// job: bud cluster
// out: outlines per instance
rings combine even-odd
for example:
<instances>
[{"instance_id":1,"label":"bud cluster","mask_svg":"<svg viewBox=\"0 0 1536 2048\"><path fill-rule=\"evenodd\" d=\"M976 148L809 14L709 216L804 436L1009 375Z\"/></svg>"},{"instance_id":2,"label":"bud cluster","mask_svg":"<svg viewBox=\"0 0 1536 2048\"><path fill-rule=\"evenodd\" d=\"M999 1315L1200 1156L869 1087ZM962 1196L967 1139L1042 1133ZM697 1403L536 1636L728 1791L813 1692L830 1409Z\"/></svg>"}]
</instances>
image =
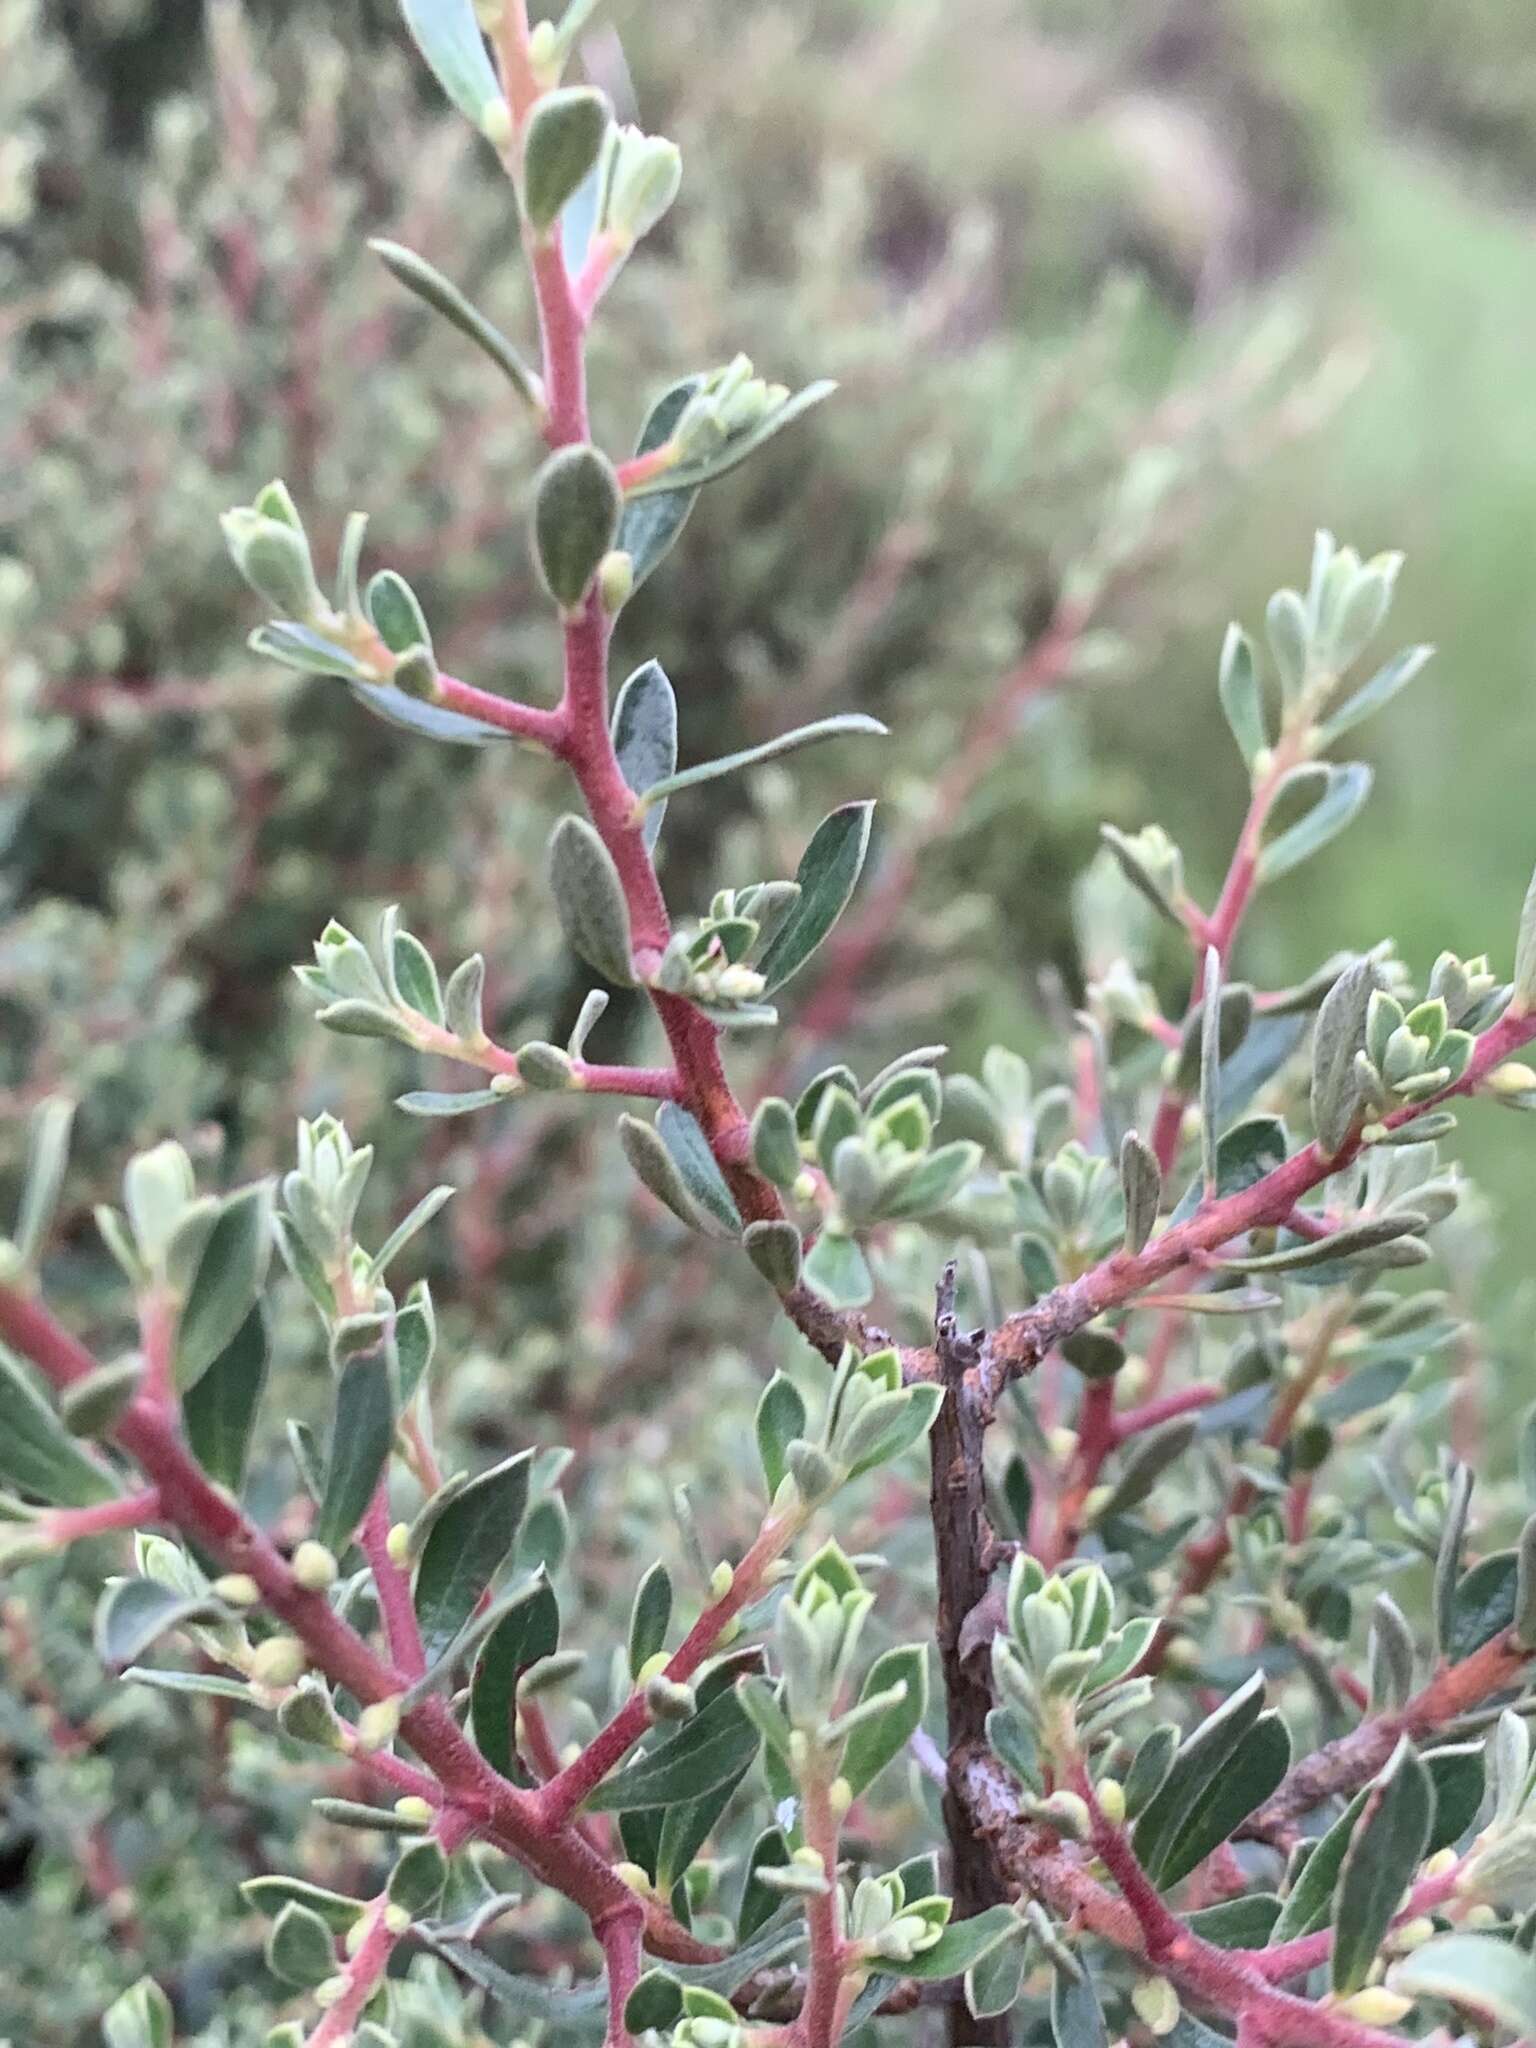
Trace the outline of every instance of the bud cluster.
<instances>
[{"instance_id":1,"label":"bud cluster","mask_svg":"<svg viewBox=\"0 0 1536 2048\"><path fill-rule=\"evenodd\" d=\"M1038 1749L1051 1757L1069 1756L1080 1744L1089 1745L1151 1699L1151 1679L1133 1676L1150 1647L1158 1625L1152 1617L1135 1618L1119 1628L1114 1627L1114 1597L1108 1578L1098 1566L1082 1565L1066 1573L1048 1576L1036 1558L1022 1552L1012 1565L1007 1598L1008 1632L993 1638L993 1671L1000 1695Z\"/></svg>"}]
</instances>

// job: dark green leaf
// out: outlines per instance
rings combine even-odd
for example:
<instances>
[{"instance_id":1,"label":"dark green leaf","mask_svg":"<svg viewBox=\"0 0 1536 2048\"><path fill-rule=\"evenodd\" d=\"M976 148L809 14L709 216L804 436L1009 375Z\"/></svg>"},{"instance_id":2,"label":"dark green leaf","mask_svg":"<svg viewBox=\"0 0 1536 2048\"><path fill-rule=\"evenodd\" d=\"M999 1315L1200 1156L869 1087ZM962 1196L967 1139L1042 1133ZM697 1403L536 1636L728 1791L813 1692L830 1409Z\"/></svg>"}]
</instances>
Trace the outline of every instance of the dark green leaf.
<instances>
[{"instance_id":1,"label":"dark green leaf","mask_svg":"<svg viewBox=\"0 0 1536 2048\"><path fill-rule=\"evenodd\" d=\"M640 1581L633 1604L629 1623L628 1654L631 1677L637 1679L642 1668L663 1649L672 1609L672 1588L670 1576L663 1562L658 1559L648 1569Z\"/></svg>"},{"instance_id":2,"label":"dark green leaf","mask_svg":"<svg viewBox=\"0 0 1536 2048\"><path fill-rule=\"evenodd\" d=\"M617 1812L670 1806L680 1801L690 1801L719 1786L735 1780L757 1752L759 1733L742 1709L733 1689L721 1693L678 1731L599 1786L584 1804L589 1810Z\"/></svg>"},{"instance_id":3,"label":"dark green leaf","mask_svg":"<svg viewBox=\"0 0 1536 2048\"><path fill-rule=\"evenodd\" d=\"M84 1507L113 1498L119 1491L105 1467L79 1446L33 1386L26 1374L7 1351L0 1347L0 1477L18 1491L57 1506Z\"/></svg>"},{"instance_id":4,"label":"dark green leaf","mask_svg":"<svg viewBox=\"0 0 1536 2048\"><path fill-rule=\"evenodd\" d=\"M263 1182L224 1198L203 1248L178 1323L175 1359L176 1385L185 1392L233 1340L253 1309L264 1281L272 1249L272 1188Z\"/></svg>"},{"instance_id":5,"label":"dark green leaf","mask_svg":"<svg viewBox=\"0 0 1536 2048\"><path fill-rule=\"evenodd\" d=\"M441 1896L448 1877L448 1859L440 1843L431 1838L419 1842L404 1850L391 1872L387 1886L389 1904L401 1907L415 1919L421 1918L433 1908Z\"/></svg>"},{"instance_id":6,"label":"dark green leaf","mask_svg":"<svg viewBox=\"0 0 1536 2048\"><path fill-rule=\"evenodd\" d=\"M784 984L798 971L831 931L854 890L867 852L873 804L857 802L834 811L817 827L798 866L796 879L802 892L758 963L769 992Z\"/></svg>"},{"instance_id":7,"label":"dark green leaf","mask_svg":"<svg viewBox=\"0 0 1536 2048\"><path fill-rule=\"evenodd\" d=\"M625 2005L624 2022L627 2033L668 2032L682 2016L682 1987L677 1978L663 1968L651 1968L641 1976Z\"/></svg>"},{"instance_id":8,"label":"dark green leaf","mask_svg":"<svg viewBox=\"0 0 1536 2048\"><path fill-rule=\"evenodd\" d=\"M109 1437L135 1397L143 1380L143 1359L131 1354L94 1369L61 1390L58 1410L65 1429L74 1437L99 1439Z\"/></svg>"},{"instance_id":9,"label":"dark green leaf","mask_svg":"<svg viewBox=\"0 0 1536 2048\"><path fill-rule=\"evenodd\" d=\"M760 1869L781 1869L790 1862L790 1846L782 1829L774 1825L759 1835L749 1854L737 1920L737 1939L743 1943L749 1941L783 1904L783 1895L756 1877Z\"/></svg>"},{"instance_id":10,"label":"dark green leaf","mask_svg":"<svg viewBox=\"0 0 1536 2048\"><path fill-rule=\"evenodd\" d=\"M385 1332L381 1327L373 1344L340 1360L335 1413L325 1479L314 1532L317 1541L338 1554L345 1550L384 1476L393 1442L394 1410Z\"/></svg>"},{"instance_id":11,"label":"dark green leaf","mask_svg":"<svg viewBox=\"0 0 1536 2048\"><path fill-rule=\"evenodd\" d=\"M1270 1939L1281 1909L1280 1897L1272 1893L1255 1893L1196 1911L1186 1915L1186 1924L1196 1937L1222 1948L1263 1948Z\"/></svg>"},{"instance_id":12,"label":"dark green leaf","mask_svg":"<svg viewBox=\"0 0 1536 2048\"><path fill-rule=\"evenodd\" d=\"M1404 1739L1366 1796L1365 1805L1343 1859L1333 1903L1334 1944L1331 1962L1331 1987L1346 1996L1362 1986L1379 1954L1382 1940L1426 1851L1434 1815L1434 1791L1428 1770Z\"/></svg>"},{"instance_id":13,"label":"dark green leaf","mask_svg":"<svg viewBox=\"0 0 1536 2048\"><path fill-rule=\"evenodd\" d=\"M611 117L607 97L591 87L558 87L539 96L528 115L524 135L523 176L523 205L526 218L539 234L547 232L597 161Z\"/></svg>"},{"instance_id":14,"label":"dark green leaf","mask_svg":"<svg viewBox=\"0 0 1536 2048\"><path fill-rule=\"evenodd\" d=\"M1011 2011L1021 1995L1023 1977L1029 1958L1026 1946L1021 1940L1000 1944L979 1958L965 1973L965 1999L968 2010L978 2019L1000 2016Z\"/></svg>"},{"instance_id":15,"label":"dark green leaf","mask_svg":"<svg viewBox=\"0 0 1536 2048\"><path fill-rule=\"evenodd\" d=\"M238 1494L243 1485L252 1434L268 1373L270 1342L265 1313L259 1301L216 1359L182 1397L183 1422L192 1452L209 1477Z\"/></svg>"},{"instance_id":16,"label":"dark green leaf","mask_svg":"<svg viewBox=\"0 0 1536 2048\"><path fill-rule=\"evenodd\" d=\"M434 1662L470 1618L478 1602L512 1552L527 1503L531 1450L508 1458L471 1481L443 1509L431 1525L416 1574L414 1597L428 1663Z\"/></svg>"},{"instance_id":17,"label":"dark green leaf","mask_svg":"<svg viewBox=\"0 0 1536 2048\"><path fill-rule=\"evenodd\" d=\"M1148 1865L1148 1873L1160 1887L1170 1887L1192 1871L1274 1792L1291 1764L1291 1746L1288 1731L1277 1712L1262 1713L1247 1730L1215 1776L1207 1781L1188 1805L1177 1826L1162 1839L1156 1861Z\"/></svg>"},{"instance_id":18,"label":"dark green leaf","mask_svg":"<svg viewBox=\"0 0 1536 2048\"><path fill-rule=\"evenodd\" d=\"M1257 864L1260 883L1273 882L1326 846L1354 820L1369 796L1373 779L1372 769L1362 762L1342 765L1325 764L1325 778L1319 799L1299 818L1265 846Z\"/></svg>"},{"instance_id":19,"label":"dark green leaf","mask_svg":"<svg viewBox=\"0 0 1536 2048\"><path fill-rule=\"evenodd\" d=\"M1225 1132L1218 1143L1216 1159L1216 1192L1223 1197L1243 1191L1283 1164L1288 1151L1288 1135L1284 1125L1277 1117L1257 1116L1238 1124ZM1198 1177L1188 1186L1171 1219L1174 1226L1186 1221L1196 1212L1204 1193L1203 1181Z\"/></svg>"},{"instance_id":20,"label":"dark green leaf","mask_svg":"<svg viewBox=\"0 0 1536 2048\"><path fill-rule=\"evenodd\" d=\"M603 558L615 541L621 502L620 488L612 465L598 449L585 443L559 449L547 458L536 479L533 521L535 560L547 592L565 614L581 606Z\"/></svg>"},{"instance_id":21,"label":"dark green leaf","mask_svg":"<svg viewBox=\"0 0 1536 2048\"><path fill-rule=\"evenodd\" d=\"M849 1737L841 1769L856 1797L901 1753L925 1714L928 1692L927 1654L921 1643L888 1650L870 1667L860 1691L860 1700L868 1700L904 1684L906 1688L904 1699L887 1707L881 1714L856 1726Z\"/></svg>"},{"instance_id":22,"label":"dark green leaf","mask_svg":"<svg viewBox=\"0 0 1536 2048\"><path fill-rule=\"evenodd\" d=\"M1133 1835L1137 1856L1155 1881L1165 1861L1176 1857L1178 1842L1191 1818L1229 1764L1262 1712L1264 1692L1263 1674L1257 1673L1200 1724L1181 1745L1158 1789L1142 1811Z\"/></svg>"},{"instance_id":23,"label":"dark green leaf","mask_svg":"<svg viewBox=\"0 0 1536 2048\"><path fill-rule=\"evenodd\" d=\"M1518 1553L1512 1549L1488 1555L1469 1569L1456 1584L1444 1652L1451 1662L1459 1662L1514 1623L1518 1574Z\"/></svg>"}]
</instances>

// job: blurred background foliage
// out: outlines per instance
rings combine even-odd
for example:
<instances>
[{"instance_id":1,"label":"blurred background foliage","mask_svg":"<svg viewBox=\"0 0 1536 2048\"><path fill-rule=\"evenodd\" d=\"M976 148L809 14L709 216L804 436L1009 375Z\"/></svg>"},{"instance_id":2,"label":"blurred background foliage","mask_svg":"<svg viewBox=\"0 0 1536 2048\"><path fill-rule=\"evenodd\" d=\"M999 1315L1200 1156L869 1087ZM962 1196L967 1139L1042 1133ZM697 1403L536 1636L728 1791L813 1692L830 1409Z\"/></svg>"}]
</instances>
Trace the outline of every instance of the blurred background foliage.
<instances>
[{"instance_id":1,"label":"blurred background foliage","mask_svg":"<svg viewBox=\"0 0 1536 2048\"><path fill-rule=\"evenodd\" d=\"M797 988L785 1043L735 1053L739 1073L846 1052L864 1073L918 1038L944 1038L964 1066L992 1039L1031 1049L1079 985L1068 897L1103 819L1173 831L1197 896L1214 895L1245 796L1212 688L1221 629L1304 565L1314 525L1408 556L1395 623L1442 650L1429 678L1370 736L1378 797L1303 886L1279 889L1245 941L1244 972L1274 986L1390 931L1420 976L1439 949L1504 948L1529 864L1536 485L1536 25L1501 0L1403 10L1380 0L968 0L696 0L653 9L618 0L583 52L590 76L685 151L684 201L616 289L594 351L598 430L623 448L662 383L747 348L770 378L839 377L840 397L704 501L669 564L624 615L620 659L662 658L681 700L686 761L836 708L874 710L894 738L839 745L671 808L663 874L675 907L701 909L717 882L791 869L807 828L833 800L883 795L876 871L901 917L851 976ZM289 973L333 913L357 929L393 900L445 965L480 947L501 1038L563 1037L585 987L552 927L540 874L557 778L531 757L432 748L370 721L336 685L300 684L245 652L254 613L227 564L215 515L279 474L332 545L350 508L371 512L372 559L402 568L423 597L446 667L548 702L556 649L531 594L523 534L532 437L485 364L401 295L364 247L371 232L411 243L519 333L531 316L494 163L429 103L384 0L0 0L0 1174L13 1173L25 1109L52 1088L83 1097L60 1284L91 1310L108 1279L89 1222L132 1145L191 1128L216 1179L286 1164L295 1116L332 1108L381 1149L392 1216L439 1178L462 1190L429 1241L456 1429L487 1452L537 1431L587 1450L599 1415L632 1414L573 1482L598 1493L607 1459L629 1467L583 1594L622 1601L633 1560L669 1543L659 1468L683 1446L703 1498L730 1497L730 1446L710 1424L746 1408L773 1340L713 1265L636 1207L602 1107L534 1098L466 1123L417 1126L388 1108L404 1087L444 1084L396 1049L328 1039L308 1021ZM72 1800L32 1781L0 1848L0 1878L32 1868L32 1921L0 1922L1 2038L64 2044L120 1973L107 1956L60 1994L48 1917L81 1911L77 1859L37 1835ZM78 1659L45 1687L130 1750L175 1726L157 1705L117 1703ZM1467 1151L1506 1216L1506 1279L1529 1260L1521 1155L1469 1119ZM168 1871L187 1847L146 1783L127 1852ZM640 1050L638 1013L615 1002L596 1056ZM194 1939L181 1886L149 1946ZM892 1548L890 1511L873 1502L863 1536ZM1506 1286L1494 1320L1517 1331L1528 1306ZM706 1337L719 1347L709 1375L679 1369Z\"/></svg>"}]
</instances>

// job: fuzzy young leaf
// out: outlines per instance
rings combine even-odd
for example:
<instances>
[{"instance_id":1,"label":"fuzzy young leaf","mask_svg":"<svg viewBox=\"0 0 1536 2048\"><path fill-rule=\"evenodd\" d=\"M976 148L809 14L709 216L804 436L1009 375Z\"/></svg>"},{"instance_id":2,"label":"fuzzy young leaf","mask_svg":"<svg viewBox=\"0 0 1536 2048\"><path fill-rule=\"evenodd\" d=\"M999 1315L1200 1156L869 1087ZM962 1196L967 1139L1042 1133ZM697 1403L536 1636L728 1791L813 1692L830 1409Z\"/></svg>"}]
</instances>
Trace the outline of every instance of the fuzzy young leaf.
<instances>
[{"instance_id":1,"label":"fuzzy young leaf","mask_svg":"<svg viewBox=\"0 0 1536 2048\"><path fill-rule=\"evenodd\" d=\"M508 1458L471 1481L443 1508L430 1527L415 1578L414 1600L427 1660L432 1664L457 1635L512 1552L527 1503L532 1450Z\"/></svg>"},{"instance_id":2,"label":"fuzzy young leaf","mask_svg":"<svg viewBox=\"0 0 1536 2048\"><path fill-rule=\"evenodd\" d=\"M834 1308L857 1308L866 1305L873 1295L873 1281L862 1249L852 1237L824 1228L819 1234L806 1257L803 1268L803 1279L813 1291Z\"/></svg>"},{"instance_id":3,"label":"fuzzy young leaf","mask_svg":"<svg viewBox=\"0 0 1536 2048\"><path fill-rule=\"evenodd\" d=\"M647 805L664 801L670 795L797 750L826 738L848 735L888 736L888 728L871 716L853 713L832 716L789 732L738 753L668 774L659 780L646 798Z\"/></svg>"},{"instance_id":4,"label":"fuzzy young leaf","mask_svg":"<svg viewBox=\"0 0 1536 2048\"><path fill-rule=\"evenodd\" d=\"M482 1646L474 1671L470 1695L471 1723L477 1745L492 1769L509 1776L515 1763L512 1734L518 1680L526 1670L559 1650L560 1619L557 1598L547 1579L541 1578L505 1612Z\"/></svg>"},{"instance_id":5,"label":"fuzzy young leaf","mask_svg":"<svg viewBox=\"0 0 1536 2048\"><path fill-rule=\"evenodd\" d=\"M564 613L574 612L583 603L602 560L614 544L622 499L616 475L606 456L587 443L556 450L546 461L535 480L533 527L535 561L548 594Z\"/></svg>"},{"instance_id":6,"label":"fuzzy young leaf","mask_svg":"<svg viewBox=\"0 0 1536 2048\"><path fill-rule=\"evenodd\" d=\"M535 102L527 121L524 139L522 196L525 215L536 233L545 234L596 163L612 114L605 95L589 87L566 87L547 92Z\"/></svg>"},{"instance_id":7,"label":"fuzzy young leaf","mask_svg":"<svg viewBox=\"0 0 1536 2048\"><path fill-rule=\"evenodd\" d=\"M1328 1157L1338 1152L1347 1138L1359 1106L1359 1084L1356 1076L1355 1055L1364 1046L1366 1021L1371 996L1378 986L1377 969L1370 957L1363 957L1348 967L1330 989L1319 1010L1314 1033L1311 1093L1312 1112L1320 1147Z\"/></svg>"},{"instance_id":8,"label":"fuzzy young leaf","mask_svg":"<svg viewBox=\"0 0 1536 2048\"><path fill-rule=\"evenodd\" d=\"M145 1976L118 1998L102 2016L101 2027L106 2048L173 2048L174 2018L169 1998L153 1979Z\"/></svg>"},{"instance_id":9,"label":"fuzzy young leaf","mask_svg":"<svg viewBox=\"0 0 1536 2048\"><path fill-rule=\"evenodd\" d=\"M556 910L570 945L581 958L616 985L631 986L635 981L629 911L618 869L594 827L586 820L570 813L558 821L549 840L548 869Z\"/></svg>"},{"instance_id":10,"label":"fuzzy young leaf","mask_svg":"<svg viewBox=\"0 0 1536 2048\"><path fill-rule=\"evenodd\" d=\"M1392 1967L1390 1985L1407 1997L1441 2000L1472 2016L1481 2027L1502 2027L1522 2037L1536 2033L1536 1957L1505 1939L1485 1934L1459 1932L1437 1936Z\"/></svg>"},{"instance_id":11,"label":"fuzzy young leaf","mask_svg":"<svg viewBox=\"0 0 1536 2048\"><path fill-rule=\"evenodd\" d=\"M798 866L796 878L801 893L759 962L767 993L783 985L802 967L836 924L856 885L867 851L873 808L872 803L855 803L833 812L817 827Z\"/></svg>"},{"instance_id":12,"label":"fuzzy young leaf","mask_svg":"<svg viewBox=\"0 0 1536 2048\"><path fill-rule=\"evenodd\" d=\"M75 1110L74 1102L57 1096L44 1099L34 1110L29 1127L27 1165L12 1242L23 1266L34 1267L41 1255L56 1210L68 1159L69 1141Z\"/></svg>"},{"instance_id":13,"label":"fuzzy young leaf","mask_svg":"<svg viewBox=\"0 0 1536 2048\"><path fill-rule=\"evenodd\" d=\"M770 1501L774 1497L788 1469L785 1456L789 1443L804 1434L806 1423L806 1407L798 1388L783 1372L776 1372L764 1390L757 1407L755 1425L757 1443Z\"/></svg>"},{"instance_id":14,"label":"fuzzy young leaf","mask_svg":"<svg viewBox=\"0 0 1536 2048\"><path fill-rule=\"evenodd\" d=\"M1199 1092L1200 1108L1202 1171L1207 1197L1213 1196L1217 1182L1218 1118L1222 1018L1221 957L1215 946L1209 946L1205 954L1201 1016Z\"/></svg>"},{"instance_id":15,"label":"fuzzy young leaf","mask_svg":"<svg viewBox=\"0 0 1536 2048\"><path fill-rule=\"evenodd\" d=\"M477 128L483 128L489 110L501 104L501 92L470 0L402 0L402 8L413 40L446 95Z\"/></svg>"},{"instance_id":16,"label":"fuzzy young leaf","mask_svg":"<svg viewBox=\"0 0 1536 2048\"><path fill-rule=\"evenodd\" d=\"M700 1125L691 1114L674 1103L664 1102L657 1112L655 1126L691 1202L715 1223L719 1231L734 1237L741 1235L741 1216Z\"/></svg>"},{"instance_id":17,"label":"fuzzy young leaf","mask_svg":"<svg viewBox=\"0 0 1536 2048\"><path fill-rule=\"evenodd\" d=\"M510 341L444 276L422 257L394 241L377 238L369 240L369 248L378 255L396 279L480 347L535 412L544 409L541 383Z\"/></svg>"},{"instance_id":18,"label":"fuzzy young leaf","mask_svg":"<svg viewBox=\"0 0 1536 2048\"><path fill-rule=\"evenodd\" d=\"M1002 1943L1019 1938L1023 1930L1018 1916L1010 1905L995 1905L967 1919L949 1923L935 1944L903 1962L874 1957L868 1966L878 1974L899 1976L922 1982L935 1982L963 1975Z\"/></svg>"},{"instance_id":19,"label":"fuzzy young leaf","mask_svg":"<svg viewBox=\"0 0 1536 2048\"><path fill-rule=\"evenodd\" d=\"M657 477L630 486L628 497L637 500L649 494L697 488L706 482L728 473L780 432L833 394L837 387L834 381L824 379L815 381L766 411L756 425L732 436L713 452L661 472Z\"/></svg>"},{"instance_id":20,"label":"fuzzy young leaf","mask_svg":"<svg viewBox=\"0 0 1536 2048\"><path fill-rule=\"evenodd\" d=\"M1251 768L1255 758L1268 744L1262 693L1253 644L1241 627L1234 623L1228 627L1219 663L1219 695L1222 709L1245 763Z\"/></svg>"},{"instance_id":21,"label":"fuzzy young leaf","mask_svg":"<svg viewBox=\"0 0 1536 2048\"><path fill-rule=\"evenodd\" d=\"M1127 1251L1137 1254L1145 1247L1155 1227L1162 1195L1162 1175L1156 1156L1133 1130L1125 1134L1121 1144L1119 1163L1126 1218L1124 1243Z\"/></svg>"},{"instance_id":22,"label":"fuzzy young leaf","mask_svg":"<svg viewBox=\"0 0 1536 2048\"><path fill-rule=\"evenodd\" d=\"M1360 812L1369 796L1373 779L1372 770L1364 763L1326 764L1323 786L1317 801L1299 818L1265 846L1257 864L1260 883L1271 883L1303 862L1339 836Z\"/></svg>"},{"instance_id":23,"label":"fuzzy young leaf","mask_svg":"<svg viewBox=\"0 0 1536 2048\"><path fill-rule=\"evenodd\" d=\"M678 717L675 693L661 664L651 659L632 672L619 691L612 714L612 740L619 767L629 788L641 799L672 774L676 766ZM647 800L642 830L646 845L653 848L659 836L666 808L664 796Z\"/></svg>"},{"instance_id":24,"label":"fuzzy young leaf","mask_svg":"<svg viewBox=\"0 0 1536 2048\"><path fill-rule=\"evenodd\" d=\"M615 545L630 556L633 567L632 588L638 588L670 551L685 524L699 493L696 485L626 497ZM635 455L643 456L666 444L676 424L705 380L694 374L673 384L652 407L637 441Z\"/></svg>"}]
</instances>

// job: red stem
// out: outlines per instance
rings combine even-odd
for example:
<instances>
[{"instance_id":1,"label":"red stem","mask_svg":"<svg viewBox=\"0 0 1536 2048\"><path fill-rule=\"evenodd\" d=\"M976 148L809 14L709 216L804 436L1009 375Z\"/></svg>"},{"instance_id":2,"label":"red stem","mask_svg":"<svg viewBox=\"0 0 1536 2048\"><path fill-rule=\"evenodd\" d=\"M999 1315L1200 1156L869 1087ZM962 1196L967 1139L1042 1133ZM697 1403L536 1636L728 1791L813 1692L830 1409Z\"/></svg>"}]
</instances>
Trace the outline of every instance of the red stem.
<instances>
[{"instance_id":1,"label":"red stem","mask_svg":"<svg viewBox=\"0 0 1536 2048\"><path fill-rule=\"evenodd\" d=\"M48 1511L39 1518L38 1529L49 1541L64 1544L102 1533L140 1527L161 1518L160 1496L157 1489L152 1488L84 1508L61 1508Z\"/></svg>"}]
</instances>

